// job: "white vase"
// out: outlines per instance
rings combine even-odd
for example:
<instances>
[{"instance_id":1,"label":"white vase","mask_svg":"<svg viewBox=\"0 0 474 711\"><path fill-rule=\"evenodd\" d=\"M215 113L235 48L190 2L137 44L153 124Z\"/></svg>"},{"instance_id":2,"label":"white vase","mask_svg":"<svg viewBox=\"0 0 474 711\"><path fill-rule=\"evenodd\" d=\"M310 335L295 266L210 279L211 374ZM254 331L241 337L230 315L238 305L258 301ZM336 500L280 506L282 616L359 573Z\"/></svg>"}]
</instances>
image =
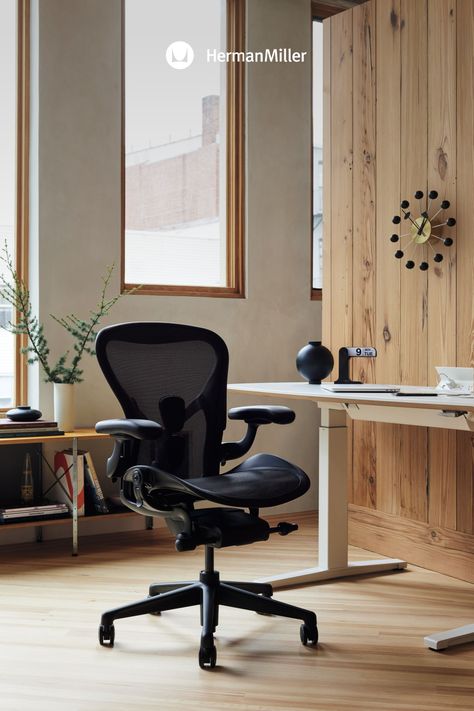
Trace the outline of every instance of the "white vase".
<instances>
[{"instance_id":1,"label":"white vase","mask_svg":"<svg viewBox=\"0 0 474 711\"><path fill-rule=\"evenodd\" d=\"M54 389L54 419L57 421L59 429L68 432L74 430L75 424L75 388L74 384L53 383Z\"/></svg>"}]
</instances>

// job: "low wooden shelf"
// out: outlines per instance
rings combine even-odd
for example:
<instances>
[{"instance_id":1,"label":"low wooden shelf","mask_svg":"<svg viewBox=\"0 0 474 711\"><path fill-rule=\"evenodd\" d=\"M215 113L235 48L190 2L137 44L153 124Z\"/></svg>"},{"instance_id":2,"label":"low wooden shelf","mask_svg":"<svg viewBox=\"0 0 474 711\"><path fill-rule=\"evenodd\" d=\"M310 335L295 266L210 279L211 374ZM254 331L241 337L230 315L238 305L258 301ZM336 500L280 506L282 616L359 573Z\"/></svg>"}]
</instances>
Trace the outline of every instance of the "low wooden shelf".
<instances>
[{"instance_id":1,"label":"low wooden shelf","mask_svg":"<svg viewBox=\"0 0 474 711\"><path fill-rule=\"evenodd\" d=\"M32 521L25 521L6 523L0 525L0 530L37 527L41 527L55 525L66 524L72 521L72 516L64 516L60 517L39 519ZM112 518L127 518L137 516L133 511L118 511L106 514L88 515L78 517L78 522L86 520L96 520L103 521Z\"/></svg>"},{"instance_id":2,"label":"low wooden shelf","mask_svg":"<svg viewBox=\"0 0 474 711\"><path fill-rule=\"evenodd\" d=\"M72 516L68 517L39 519L31 521L12 522L0 525L0 531L22 528L37 528L37 540L41 540L41 528L46 526L72 523L72 555L78 555L78 534L79 520L109 520L115 518L135 516L133 511L119 511L106 514L87 515L79 517L77 505L78 487L78 473L77 466L78 440L110 439L109 434L97 433L93 428L82 428L62 434L54 435L42 435L0 438L0 446L28 444L42 444L50 442L68 442L72 444L73 461L72 468L73 491L72 504ZM147 527L151 526L147 518Z\"/></svg>"}]
</instances>

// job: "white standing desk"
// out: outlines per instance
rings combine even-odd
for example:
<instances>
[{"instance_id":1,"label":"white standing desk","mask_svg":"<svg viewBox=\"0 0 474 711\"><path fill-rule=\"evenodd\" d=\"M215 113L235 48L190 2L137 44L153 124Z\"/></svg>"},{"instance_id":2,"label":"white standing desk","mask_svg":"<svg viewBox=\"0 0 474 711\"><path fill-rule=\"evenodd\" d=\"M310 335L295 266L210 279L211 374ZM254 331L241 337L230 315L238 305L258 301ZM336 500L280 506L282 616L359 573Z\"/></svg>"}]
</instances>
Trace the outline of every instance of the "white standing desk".
<instances>
[{"instance_id":1,"label":"white standing desk","mask_svg":"<svg viewBox=\"0 0 474 711\"><path fill-rule=\"evenodd\" d=\"M356 575L402 569L407 565L404 560L387 558L349 563L348 556L347 444L347 416L355 420L379 422L469 431L474 431L474 398L439 395L435 397L402 397L387 393L333 393L324 389L319 385L311 385L305 382L283 382L279 383L259 383L229 384L228 391L263 396L308 400L315 403L321 411L321 424L319 430L319 551L318 566L264 578L275 587L285 587ZM474 640L474 623L461 628L431 635L425 638L426 646L438 650ZM415 387L403 386L403 391L416 391Z\"/></svg>"}]
</instances>

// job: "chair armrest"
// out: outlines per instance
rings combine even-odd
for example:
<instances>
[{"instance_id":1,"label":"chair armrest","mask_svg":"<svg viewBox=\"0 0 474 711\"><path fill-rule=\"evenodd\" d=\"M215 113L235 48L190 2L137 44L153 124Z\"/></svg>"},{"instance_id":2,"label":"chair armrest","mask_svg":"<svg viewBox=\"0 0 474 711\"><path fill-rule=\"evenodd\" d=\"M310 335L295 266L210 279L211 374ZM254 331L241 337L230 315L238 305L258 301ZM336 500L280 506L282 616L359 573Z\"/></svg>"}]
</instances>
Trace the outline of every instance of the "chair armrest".
<instances>
[{"instance_id":1,"label":"chair armrest","mask_svg":"<svg viewBox=\"0 0 474 711\"><path fill-rule=\"evenodd\" d=\"M246 421L248 427L246 433L242 439L236 442L226 442L222 443L220 457L221 464L225 464L229 460L235 459L245 455L250 449L254 441L259 426L265 424L288 424L293 422L295 418L295 412L288 408L283 406L252 406L233 408L228 413L229 419Z\"/></svg>"},{"instance_id":2,"label":"chair armrest","mask_svg":"<svg viewBox=\"0 0 474 711\"><path fill-rule=\"evenodd\" d=\"M247 407L239 407L230 409L228 413L229 420L243 420L248 424L250 423L258 425L274 423L275 424L291 424L295 419L295 414L293 410L283 406L251 406Z\"/></svg>"},{"instance_id":3,"label":"chair armrest","mask_svg":"<svg viewBox=\"0 0 474 711\"><path fill-rule=\"evenodd\" d=\"M164 429L159 424L151 420L137 419L124 419L100 420L95 426L96 432L112 435L115 439L114 448L111 455L108 459L106 468L107 476L114 481L121 477L134 458L133 454L138 446L139 440L156 440Z\"/></svg>"},{"instance_id":4,"label":"chair armrest","mask_svg":"<svg viewBox=\"0 0 474 711\"><path fill-rule=\"evenodd\" d=\"M139 419L113 419L100 421L95 426L96 432L101 433L109 434L118 438L131 438L141 440L153 440L158 438L163 429L159 424L151 420Z\"/></svg>"}]
</instances>

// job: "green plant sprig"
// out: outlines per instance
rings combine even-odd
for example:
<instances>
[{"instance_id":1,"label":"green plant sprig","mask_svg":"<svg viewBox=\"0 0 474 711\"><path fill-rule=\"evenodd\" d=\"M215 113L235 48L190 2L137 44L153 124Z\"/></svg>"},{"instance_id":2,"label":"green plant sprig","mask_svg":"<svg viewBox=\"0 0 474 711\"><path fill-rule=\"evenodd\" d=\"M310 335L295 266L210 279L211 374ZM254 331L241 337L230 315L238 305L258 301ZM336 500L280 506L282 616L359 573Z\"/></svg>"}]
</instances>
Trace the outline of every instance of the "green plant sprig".
<instances>
[{"instance_id":1,"label":"green plant sprig","mask_svg":"<svg viewBox=\"0 0 474 711\"><path fill-rule=\"evenodd\" d=\"M27 340L27 345L21 347L21 353L26 357L29 364L39 363L45 373L45 382L66 383L70 384L82 381L83 370L79 366L84 354L95 355L94 344L101 319L106 316L123 294L108 299L107 294L115 265L107 266L105 275L101 277L103 283L96 309L90 311L88 319L81 319L73 313L60 317L50 314L51 318L69 333L73 341L74 354L68 364L70 349L61 355L54 365L50 365L50 350L44 332L44 327L33 313L29 289L16 270L5 242L0 255L0 262L5 265L9 279L0 274L0 298L10 304L17 314L16 320L7 323L1 327L15 335L24 336ZM140 286L123 293L131 294Z\"/></svg>"}]
</instances>

